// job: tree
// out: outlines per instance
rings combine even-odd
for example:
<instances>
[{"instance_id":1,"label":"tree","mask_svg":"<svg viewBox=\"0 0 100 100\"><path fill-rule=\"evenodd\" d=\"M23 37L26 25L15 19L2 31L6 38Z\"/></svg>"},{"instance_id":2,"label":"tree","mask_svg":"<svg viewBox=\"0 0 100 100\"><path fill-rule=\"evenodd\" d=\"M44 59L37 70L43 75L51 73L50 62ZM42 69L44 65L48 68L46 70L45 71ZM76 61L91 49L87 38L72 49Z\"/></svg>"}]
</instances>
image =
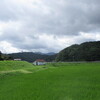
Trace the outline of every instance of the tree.
<instances>
[{"instance_id":1,"label":"tree","mask_svg":"<svg viewBox=\"0 0 100 100\"><path fill-rule=\"evenodd\" d=\"M0 60L4 60L2 58L2 54L0 50Z\"/></svg>"}]
</instances>

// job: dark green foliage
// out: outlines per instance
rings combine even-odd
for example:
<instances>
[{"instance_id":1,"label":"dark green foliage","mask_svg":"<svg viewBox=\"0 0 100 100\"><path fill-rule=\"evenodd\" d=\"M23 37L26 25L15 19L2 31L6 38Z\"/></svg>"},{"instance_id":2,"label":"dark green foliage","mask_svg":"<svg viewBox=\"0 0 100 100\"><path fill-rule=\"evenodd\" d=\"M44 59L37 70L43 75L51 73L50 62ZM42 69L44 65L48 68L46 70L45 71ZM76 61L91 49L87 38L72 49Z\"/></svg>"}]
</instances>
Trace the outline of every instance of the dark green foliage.
<instances>
[{"instance_id":1,"label":"dark green foliage","mask_svg":"<svg viewBox=\"0 0 100 100\"><path fill-rule=\"evenodd\" d=\"M56 58L56 61L100 61L100 41L95 41L97 42L86 42L79 45L76 44L71 46L67 48L66 48L59 53Z\"/></svg>"},{"instance_id":2,"label":"dark green foliage","mask_svg":"<svg viewBox=\"0 0 100 100\"><path fill-rule=\"evenodd\" d=\"M2 54L0 50L0 60L4 60L2 58Z\"/></svg>"},{"instance_id":3,"label":"dark green foliage","mask_svg":"<svg viewBox=\"0 0 100 100\"><path fill-rule=\"evenodd\" d=\"M3 60L12 60L13 59L10 55L4 54L1 53L1 50L0 53L0 61Z\"/></svg>"},{"instance_id":4,"label":"dark green foliage","mask_svg":"<svg viewBox=\"0 0 100 100\"><path fill-rule=\"evenodd\" d=\"M20 52L22 53L17 53L9 54L13 59L20 58L25 61L32 62L36 60L37 59L43 59L47 61L51 61L50 62L54 60L55 60L56 55L48 55L42 54L38 54L31 52Z\"/></svg>"},{"instance_id":5,"label":"dark green foliage","mask_svg":"<svg viewBox=\"0 0 100 100\"><path fill-rule=\"evenodd\" d=\"M13 60L13 59L10 55L4 54L2 54L2 59L5 60Z\"/></svg>"}]
</instances>

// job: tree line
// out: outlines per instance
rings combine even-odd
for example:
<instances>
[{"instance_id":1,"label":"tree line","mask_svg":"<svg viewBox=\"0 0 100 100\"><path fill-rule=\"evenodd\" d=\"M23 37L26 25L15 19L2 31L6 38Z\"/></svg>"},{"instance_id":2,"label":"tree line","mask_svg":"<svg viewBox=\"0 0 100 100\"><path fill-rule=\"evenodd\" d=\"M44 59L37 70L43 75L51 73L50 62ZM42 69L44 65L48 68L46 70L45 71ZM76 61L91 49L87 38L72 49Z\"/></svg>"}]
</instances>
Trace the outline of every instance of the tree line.
<instances>
[{"instance_id":1,"label":"tree line","mask_svg":"<svg viewBox=\"0 0 100 100\"><path fill-rule=\"evenodd\" d=\"M7 54L2 54L1 50L0 52L0 61L5 60L12 60L13 58Z\"/></svg>"}]
</instances>

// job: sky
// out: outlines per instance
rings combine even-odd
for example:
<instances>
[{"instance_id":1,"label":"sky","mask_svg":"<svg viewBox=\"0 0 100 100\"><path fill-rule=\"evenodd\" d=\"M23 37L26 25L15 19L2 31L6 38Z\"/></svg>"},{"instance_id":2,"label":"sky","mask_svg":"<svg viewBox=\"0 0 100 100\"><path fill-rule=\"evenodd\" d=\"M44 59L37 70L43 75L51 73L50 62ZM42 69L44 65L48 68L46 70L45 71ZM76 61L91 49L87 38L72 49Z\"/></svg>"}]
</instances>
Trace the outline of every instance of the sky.
<instances>
[{"instance_id":1,"label":"sky","mask_svg":"<svg viewBox=\"0 0 100 100\"><path fill-rule=\"evenodd\" d=\"M0 51L4 53L12 53L24 51L29 52L41 52L45 53L50 52L58 52L63 49L73 44L79 44L83 42L90 41L99 41L100 39L100 0L0 0Z\"/></svg>"}]
</instances>

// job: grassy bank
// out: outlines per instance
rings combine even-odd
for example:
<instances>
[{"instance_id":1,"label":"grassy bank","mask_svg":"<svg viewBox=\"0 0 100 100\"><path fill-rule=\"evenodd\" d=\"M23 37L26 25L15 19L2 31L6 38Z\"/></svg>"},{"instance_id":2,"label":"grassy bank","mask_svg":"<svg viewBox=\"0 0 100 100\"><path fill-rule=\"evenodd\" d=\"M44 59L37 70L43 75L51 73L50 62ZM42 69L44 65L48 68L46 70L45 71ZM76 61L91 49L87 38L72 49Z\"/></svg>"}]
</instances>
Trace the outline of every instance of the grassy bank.
<instances>
[{"instance_id":1,"label":"grassy bank","mask_svg":"<svg viewBox=\"0 0 100 100\"><path fill-rule=\"evenodd\" d=\"M19 69L28 68L29 66L29 68L34 66L30 63L23 61L0 61L0 71L14 70Z\"/></svg>"}]
</instances>

